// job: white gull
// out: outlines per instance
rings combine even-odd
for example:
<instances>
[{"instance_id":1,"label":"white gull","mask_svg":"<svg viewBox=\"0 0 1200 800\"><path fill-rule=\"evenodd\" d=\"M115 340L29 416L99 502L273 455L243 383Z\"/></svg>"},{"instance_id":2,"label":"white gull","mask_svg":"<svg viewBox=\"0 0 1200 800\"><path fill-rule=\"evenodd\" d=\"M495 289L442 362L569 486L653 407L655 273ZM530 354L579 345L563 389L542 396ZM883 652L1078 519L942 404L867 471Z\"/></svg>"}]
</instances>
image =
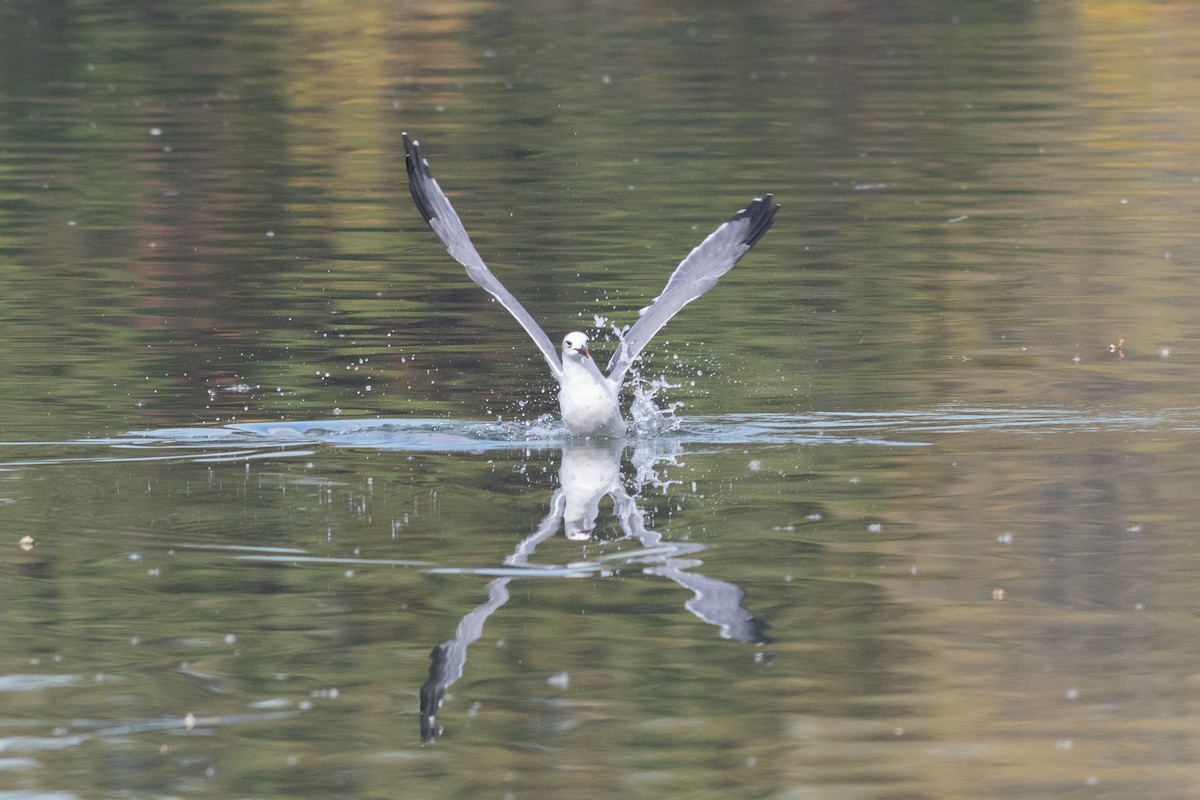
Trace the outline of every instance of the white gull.
<instances>
[{"instance_id":1,"label":"white gull","mask_svg":"<svg viewBox=\"0 0 1200 800\"><path fill-rule=\"evenodd\" d=\"M606 377L593 361L585 334L577 331L568 333L562 341L561 358L546 333L519 302L490 271L474 247L457 214L433 176L419 144L403 134L410 191L418 209L452 257L465 267L469 277L502 304L532 338L559 385L559 402L563 421L572 437L622 438L627 431L617 398L625 376L649 340L686 305L708 291L771 227L778 207L770 194L757 198L716 229L680 263L657 298L640 312L639 319L627 330L609 362Z\"/></svg>"}]
</instances>

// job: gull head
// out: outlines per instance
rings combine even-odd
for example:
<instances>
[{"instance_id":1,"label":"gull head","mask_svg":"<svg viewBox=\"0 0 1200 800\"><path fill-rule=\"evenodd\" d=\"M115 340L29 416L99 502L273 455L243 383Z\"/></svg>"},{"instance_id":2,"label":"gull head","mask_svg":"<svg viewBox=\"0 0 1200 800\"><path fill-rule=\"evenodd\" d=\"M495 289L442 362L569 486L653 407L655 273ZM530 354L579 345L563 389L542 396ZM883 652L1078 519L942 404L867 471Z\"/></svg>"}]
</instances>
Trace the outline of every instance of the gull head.
<instances>
[{"instance_id":1,"label":"gull head","mask_svg":"<svg viewBox=\"0 0 1200 800\"><path fill-rule=\"evenodd\" d=\"M590 358L590 353L588 347L588 339L586 335L581 332L575 331L565 335L562 345L562 355L564 362L568 359L579 361Z\"/></svg>"}]
</instances>

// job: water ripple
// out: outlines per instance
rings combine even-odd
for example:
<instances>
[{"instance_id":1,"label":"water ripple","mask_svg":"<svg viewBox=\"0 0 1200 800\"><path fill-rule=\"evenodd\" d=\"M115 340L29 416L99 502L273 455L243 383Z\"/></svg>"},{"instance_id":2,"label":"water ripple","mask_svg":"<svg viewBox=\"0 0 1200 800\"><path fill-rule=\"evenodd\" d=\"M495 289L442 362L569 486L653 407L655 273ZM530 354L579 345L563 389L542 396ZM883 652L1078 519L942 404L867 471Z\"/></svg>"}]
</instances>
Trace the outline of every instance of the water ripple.
<instances>
[{"instance_id":1,"label":"water ripple","mask_svg":"<svg viewBox=\"0 0 1200 800\"><path fill-rule=\"evenodd\" d=\"M67 442L0 443L0 469L82 462L185 461L209 463L312 455L316 446L409 452L471 452L560 449L567 440L562 425L543 417L530 422L493 422L414 418L388 418L238 423L221 426L174 427L130 432L120 436ZM1174 430L1194 430L1200 423L1194 412L1178 410L1139 414L1099 409L1027 408L973 408L947 406L917 411L726 414L683 418L678 428L652 439L699 450L740 446L811 446L844 444L892 447L928 446L942 436L983 432L1010 434ZM629 443L648 441L644 436Z\"/></svg>"}]
</instances>

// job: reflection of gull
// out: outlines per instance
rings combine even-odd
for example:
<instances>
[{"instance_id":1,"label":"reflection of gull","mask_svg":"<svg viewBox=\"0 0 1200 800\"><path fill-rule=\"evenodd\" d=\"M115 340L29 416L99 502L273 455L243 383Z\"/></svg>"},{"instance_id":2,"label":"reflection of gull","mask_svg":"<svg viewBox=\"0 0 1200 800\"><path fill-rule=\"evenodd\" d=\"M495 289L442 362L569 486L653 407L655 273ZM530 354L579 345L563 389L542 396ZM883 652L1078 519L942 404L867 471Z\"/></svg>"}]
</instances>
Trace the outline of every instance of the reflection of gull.
<instances>
[{"instance_id":1,"label":"reflection of gull","mask_svg":"<svg viewBox=\"0 0 1200 800\"><path fill-rule=\"evenodd\" d=\"M620 469L620 443L609 444L612 440L573 443L564 449L560 471L560 489L557 495L562 497L564 506L563 513L564 532L568 539L584 541L590 538L595 527L602 498L622 492Z\"/></svg>"},{"instance_id":2,"label":"reflection of gull","mask_svg":"<svg viewBox=\"0 0 1200 800\"><path fill-rule=\"evenodd\" d=\"M447 689L461 677L466 660L467 648L481 637L484 622L509 599L508 584L513 577L500 577L488 583L488 600L464 616L457 627L454 637L433 648L428 679L420 691L421 739L426 741L437 737L441 732L436 723L435 717ZM505 560L505 564L511 566L523 565L539 543L555 534L563 509L563 501L560 493L556 492L551 501L551 508L535 532L520 542L512 554Z\"/></svg>"},{"instance_id":3,"label":"reflection of gull","mask_svg":"<svg viewBox=\"0 0 1200 800\"><path fill-rule=\"evenodd\" d=\"M699 566L703 563L696 559L668 558L657 565L645 568L646 573L666 577L694 592L693 598L685 603L686 608L705 622L718 626L722 638L762 644L773 640L765 634L767 624L739 606L745 593L734 584L687 571L693 567ZM633 497L622 491L614 494L615 511L626 534L638 538L645 547L654 547L662 542L662 534L645 528L644 518Z\"/></svg>"},{"instance_id":4,"label":"reflection of gull","mask_svg":"<svg viewBox=\"0 0 1200 800\"><path fill-rule=\"evenodd\" d=\"M546 333L520 303L489 270L471 242L459 217L433 177L419 144L403 134L410 190L418 209L452 256L466 268L469 277L498 300L530 335L559 384L559 401L564 423L572 436L621 437L626 432L617 399L624 377L649 340L683 307L708 291L771 227L778 206L772 204L772 194L757 198L714 231L680 263L655 301L640 312L639 319L627 330L609 363L607 377L601 373L590 355L587 336L580 332L568 333L562 343L561 358Z\"/></svg>"},{"instance_id":5,"label":"reflection of gull","mask_svg":"<svg viewBox=\"0 0 1200 800\"><path fill-rule=\"evenodd\" d=\"M702 564L699 559L680 557L697 553L704 545L664 543L661 533L645 528L645 521L634 497L625 490L620 479L620 446L617 442L575 442L564 449L559 488L552 496L549 510L534 532L521 541L504 563L510 568L526 567L537 545L555 535L561 519L566 535L577 540L587 540L596 524L601 499L607 495L613 499L614 513L626 537L639 539L644 549L631 555L627 563L645 563L644 573L666 577L693 592L684 607L705 622L717 627L721 637L760 645L772 641L765 633L766 624L741 607L744 593L737 585L688 571ZM487 587L488 600L463 616L452 638L433 648L428 680L420 689L420 723L422 740L432 740L441 734L435 718L448 688L462 676L469 646L481 637L484 623L509 600L508 585L517 575L506 575L490 581Z\"/></svg>"}]
</instances>

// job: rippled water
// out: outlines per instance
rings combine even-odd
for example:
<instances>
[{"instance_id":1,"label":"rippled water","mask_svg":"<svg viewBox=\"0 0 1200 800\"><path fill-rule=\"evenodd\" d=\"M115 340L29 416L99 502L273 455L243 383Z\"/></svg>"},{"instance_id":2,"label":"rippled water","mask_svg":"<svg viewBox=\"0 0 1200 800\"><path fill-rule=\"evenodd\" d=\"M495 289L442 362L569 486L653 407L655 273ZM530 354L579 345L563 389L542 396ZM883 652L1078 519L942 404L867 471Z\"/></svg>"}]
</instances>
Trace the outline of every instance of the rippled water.
<instances>
[{"instance_id":1,"label":"rippled water","mask_svg":"<svg viewBox=\"0 0 1200 800\"><path fill-rule=\"evenodd\" d=\"M296 422L264 422L132 431L119 436L64 442L0 443L11 459L0 463L4 467L96 461L193 460L202 462L245 461L258 457L309 456L319 446L405 452L467 453L555 451L574 446L562 423L548 415L528 422L492 422L410 418L339 419ZM1200 431L1200 417L1194 409L1166 410L1151 416L1096 409L965 408L950 406L923 411L866 412L820 412L807 415L743 414L686 417L673 420L672 430L656 436L634 436L622 444L630 447L649 446L703 452L716 447L718 452L737 446L770 447L857 444L897 447L932 444L936 435L983 432L1045 434L1077 431L1166 433ZM36 455L46 449L60 454L42 460Z\"/></svg>"},{"instance_id":2,"label":"rippled water","mask_svg":"<svg viewBox=\"0 0 1200 800\"><path fill-rule=\"evenodd\" d=\"M0 606L0 799L124 797L855 797L1191 797L1194 791L1197 542L1197 217L1200 212L1197 10L1188 2L566 7L526 4L164 3L133 8L0 4ZM552 336L587 329L601 361L690 247L752 197L771 191L782 205L774 228L717 287L670 322L642 361L637 436L613 445L564 438L548 374L523 332L449 259L410 204L400 132L418 136L482 254Z\"/></svg>"}]
</instances>

